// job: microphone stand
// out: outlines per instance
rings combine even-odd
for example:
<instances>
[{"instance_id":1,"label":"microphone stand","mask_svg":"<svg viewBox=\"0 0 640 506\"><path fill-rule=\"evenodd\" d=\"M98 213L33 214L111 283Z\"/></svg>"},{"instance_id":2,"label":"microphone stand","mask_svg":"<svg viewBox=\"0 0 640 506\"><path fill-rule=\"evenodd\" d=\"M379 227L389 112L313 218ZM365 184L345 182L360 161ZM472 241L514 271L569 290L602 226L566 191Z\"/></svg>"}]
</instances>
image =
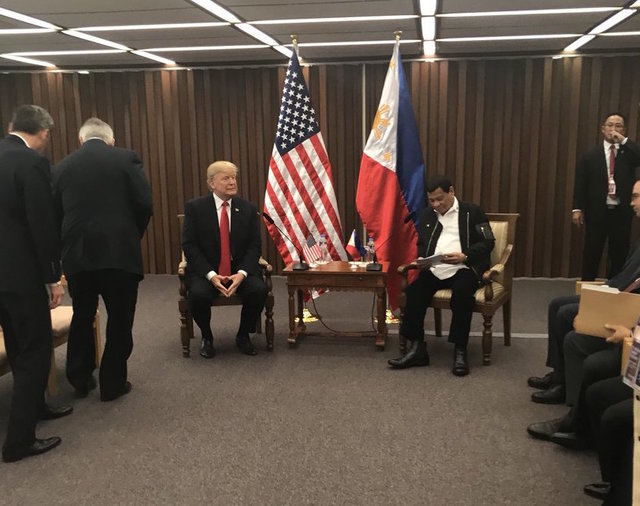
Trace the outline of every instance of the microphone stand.
<instances>
[{"instance_id":1,"label":"microphone stand","mask_svg":"<svg viewBox=\"0 0 640 506\"><path fill-rule=\"evenodd\" d=\"M268 223L272 225L280 232L282 236L290 242L293 246L298 255L299 261L292 264L292 270L297 271L304 271L309 270L310 267L308 263L305 262L302 252L285 232L276 225L273 219L270 215L265 212L260 213L258 210L258 215L262 215L262 216Z\"/></svg>"}]
</instances>

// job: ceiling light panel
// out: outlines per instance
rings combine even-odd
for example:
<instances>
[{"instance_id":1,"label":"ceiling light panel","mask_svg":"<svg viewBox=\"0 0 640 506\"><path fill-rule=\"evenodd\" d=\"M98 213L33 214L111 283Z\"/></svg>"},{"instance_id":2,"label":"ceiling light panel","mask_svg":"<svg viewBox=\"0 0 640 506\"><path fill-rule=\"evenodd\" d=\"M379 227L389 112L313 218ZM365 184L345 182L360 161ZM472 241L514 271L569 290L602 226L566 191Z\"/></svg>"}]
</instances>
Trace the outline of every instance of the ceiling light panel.
<instances>
[{"instance_id":1,"label":"ceiling light panel","mask_svg":"<svg viewBox=\"0 0 640 506\"><path fill-rule=\"evenodd\" d=\"M436 24L436 18L432 16L427 17L422 17L421 22L422 38L425 40L435 40Z\"/></svg>"},{"instance_id":2,"label":"ceiling light panel","mask_svg":"<svg viewBox=\"0 0 640 506\"><path fill-rule=\"evenodd\" d=\"M227 9L222 5L218 3L211 0L188 0L192 3L204 9L216 17L224 21L232 23L239 23L241 20L232 12Z\"/></svg>"},{"instance_id":3,"label":"ceiling light panel","mask_svg":"<svg viewBox=\"0 0 640 506\"><path fill-rule=\"evenodd\" d=\"M22 13L1 7L0 8L0 16L8 18L19 21L28 25L57 30L61 28L60 27L49 22L38 18L26 15Z\"/></svg>"},{"instance_id":4,"label":"ceiling light panel","mask_svg":"<svg viewBox=\"0 0 640 506\"><path fill-rule=\"evenodd\" d=\"M153 24L140 24L136 25L132 24L124 25L76 27L75 30L91 33L98 32L131 31L146 30L161 30L184 29L190 30L197 29L213 28L226 26L230 26L230 23L224 22L206 22L202 23L175 23Z\"/></svg>"},{"instance_id":5,"label":"ceiling light panel","mask_svg":"<svg viewBox=\"0 0 640 506\"><path fill-rule=\"evenodd\" d=\"M260 20L308 19L313 18L340 17L381 16L395 16L399 15L412 16L417 14L411 1L407 0L397 1L348 1L327 3L322 1L290 2L283 0L274 0L267 2L249 2L242 0L237 2L225 0L223 3L248 22Z\"/></svg>"},{"instance_id":6,"label":"ceiling light panel","mask_svg":"<svg viewBox=\"0 0 640 506\"><path fill-rule=\"evenodd\" d=\"M591 34L598 34L604 32L617 25L623 22L624 20L633 15L636 14L636 10L632 9L623 9L605 20L589 32Z\"/></svg>"},{"instance_id":7,"label":"ceiling light panel","mask_svg":"<svg viewBox=\"0 0 640 506\"><path fill-rule=\"evenodd\" d=\"M5 54L0 55L3 59L10 60L16 62L25 63L29 65L33 65L41 67L54 67L56 66L52 63L45 61L21 56Z\"/></svg>"}]
</instances>

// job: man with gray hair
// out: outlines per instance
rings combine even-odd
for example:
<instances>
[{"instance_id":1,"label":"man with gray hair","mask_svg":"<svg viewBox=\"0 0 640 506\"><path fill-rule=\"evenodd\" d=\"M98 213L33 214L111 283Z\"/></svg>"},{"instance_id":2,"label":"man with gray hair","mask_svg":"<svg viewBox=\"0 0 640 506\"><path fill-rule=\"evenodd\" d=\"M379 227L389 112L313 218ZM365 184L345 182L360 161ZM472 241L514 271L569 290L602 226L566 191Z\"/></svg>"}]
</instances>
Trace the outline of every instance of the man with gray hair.
<instances>
[{"instance_id":1,"label":"man with gray hair","mask_svg":"<svg viewBox=\"0 0 640 506\"><path fill-rule=\"evenodd\" d=\"M0 142L0 261L0 319L7 356L13 373L13 393L7 434L2 450L2 457L6 463L47 452L62 442L59 437L36 439L35 430L38 419L58 418L71 413L71 407L51 408L44 403L45 389L49 372L52 343L50 308L55 308L61 303L64 291L60 283L60 247L51 192L49 161L41 154L47 145L53 121L47 110L35 105L24 105L17 108L9 126L9 135Z\"/></svg>"},{"instance_id":2,"label":"man with gray hair","mask_svg":"<svg viewBox=\"0 0 640 506\"><path fill-rule=\"evenodd\" d=\"M141 160L134 151L115 147L112 128L99 118L90 118L81 127L79 133L80 148L62 160L54 169L54 198L61 223L62 263L73 304L73 317L69 334L66 369L67 378L80 397L85 397L97 385L92 373L96 367L93 323L99 296L103 297L108 317L105 346L99 373L100 395L102 401L111 401L129 392L132 384L127 380L127 361L133 349L132 329L137 299L138 284L143 277L143 268L140 242L152 214L152 201L151 188L143 170Z\"/></svg>"}]
</instances>

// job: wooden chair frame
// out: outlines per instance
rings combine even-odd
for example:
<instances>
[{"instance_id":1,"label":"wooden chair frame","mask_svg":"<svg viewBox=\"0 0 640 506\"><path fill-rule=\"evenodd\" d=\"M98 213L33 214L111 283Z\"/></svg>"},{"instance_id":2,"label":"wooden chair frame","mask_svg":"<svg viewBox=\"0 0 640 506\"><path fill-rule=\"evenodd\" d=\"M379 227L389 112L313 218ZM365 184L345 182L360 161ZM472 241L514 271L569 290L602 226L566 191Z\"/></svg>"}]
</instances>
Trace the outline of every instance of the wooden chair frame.
<instances>
[{"instance_id":1,"label":"wooden chair frame","mask_svg":"<svg viewBox=\"0 0 640 506\"><path fill-rule=\"evenodd\" d=\"M511 311L512 283L514 267L513 253L518 213L486 213L490 222L507 222L507 237L506 244L498 263L494 264L483 274L480 289L484 290L484 303L477 300L472 311L483 315L482 349L483 353L483 364L488 366L491 362L493 317L499 307L503 307L504 345L511 346ZM435 332L437 336L442 336L442 309L450 309L450 298L439 298L436 293L430 306L434 309L434 318ZM406 305L406 289L408 285L408 275L410 271L418 269L417 263L413 263L400 266L397 271L402 277L402 291L400 299L400 305L401 319L404 315L404 309ZM504 290L500 294L494 297L493 283L500 274L503 274ZM406 353L406 338L400 334L400 348L402 353Z\"/></svg>"}]
</instances>

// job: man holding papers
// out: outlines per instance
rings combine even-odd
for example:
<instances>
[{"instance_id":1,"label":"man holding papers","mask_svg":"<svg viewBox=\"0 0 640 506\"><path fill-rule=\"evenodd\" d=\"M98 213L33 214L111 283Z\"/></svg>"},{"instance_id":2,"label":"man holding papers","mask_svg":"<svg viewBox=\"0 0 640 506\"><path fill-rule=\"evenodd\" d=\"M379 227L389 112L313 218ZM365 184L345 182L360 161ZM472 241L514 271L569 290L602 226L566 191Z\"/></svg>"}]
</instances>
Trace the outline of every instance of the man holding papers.
<instances>
[{"instance_id":1,"label":"man holding papers","mask_svg":"<svg viewBox=\"0 0 640 506\"><path fill-rule=\"evenodd\" d=\"M574 295L559 297L552 300L549 306L548 329L548 349L546 366L553 367L553 371L542 377L529 377L528 382L529 386L542 390L532 394L532 400L537 403L558 404L565 402L566 395L565 380L573 384L579 383L582 372L582 360L578 360L579 366L570 360L568 364L573 372L565 374L565 350L571 346L579 348L582 358L602 348L603 339L576 333L571 343L565 343L565 337L574 330L574 320L578 313L580 296ZM637 245L623 266L621 272L606 282L607 286L623 291L636 293L640 293L640 249ZM631 205L636 216L640 216L640 180L634 183L631 198ZM567 400L570 405L575 399L575 392L569 392L570 396Z\"/></svg>"},{"instance_id":2,"label":"man holding papers","mask_svg":"<svg viewBox=\"0 0 640 506\"><path fill-rule=\"evenodd\" d=\"M418 242L418 256L423 257L432 257L419 262L423 268L418 277L407 289L406 307L400 331L411 343L408 353L403 357L388 360L389 365L396 369L430 365L424 335L424 321L426 310L436 292L441 289L452 289L451 303L452 317L448 340L455 344L452 373L461 377L469 373L466 351L475 296L482 275L490 266L490 256L495 240L486 216L476 204L458 201L450 180L441 174L430 178L427 183L427 193L430 206L425 211L420 222Z\"/></svg>"}]
</instances>

